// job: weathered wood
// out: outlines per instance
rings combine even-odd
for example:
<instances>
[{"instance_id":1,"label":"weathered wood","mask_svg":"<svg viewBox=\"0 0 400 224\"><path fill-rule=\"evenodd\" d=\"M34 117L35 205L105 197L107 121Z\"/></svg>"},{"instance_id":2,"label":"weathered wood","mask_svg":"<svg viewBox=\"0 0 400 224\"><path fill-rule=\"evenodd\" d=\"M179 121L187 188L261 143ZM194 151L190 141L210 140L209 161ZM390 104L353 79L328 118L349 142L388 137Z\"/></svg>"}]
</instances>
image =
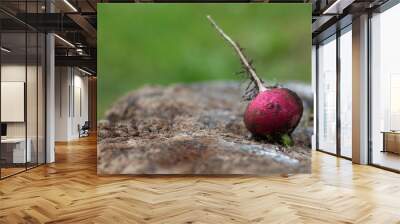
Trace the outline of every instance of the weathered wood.
<instances>
[{"instance_id":1,"label":"weathered wood","mask_svg":"<svg viewBox=\"0 0 400 224\"><path fill-rule=\"evenodd\" d=\"M173 85L166 87L146 87L130 93L114 105L108 112L107 119L99 124L98 165L99 173L104 174L245 174L264 175L288 173L310 173L310 142L312 130L312 123L308 122L311 116L309 109L304 114L303 121L293 135L296 145L287 148L277 144L272 144L263 139L254 139L245 127L243 121L243 114L247 103L241 100L241 91L239 83L231 82L209 82L187 85Z\"/></svg>"}]
</instances>

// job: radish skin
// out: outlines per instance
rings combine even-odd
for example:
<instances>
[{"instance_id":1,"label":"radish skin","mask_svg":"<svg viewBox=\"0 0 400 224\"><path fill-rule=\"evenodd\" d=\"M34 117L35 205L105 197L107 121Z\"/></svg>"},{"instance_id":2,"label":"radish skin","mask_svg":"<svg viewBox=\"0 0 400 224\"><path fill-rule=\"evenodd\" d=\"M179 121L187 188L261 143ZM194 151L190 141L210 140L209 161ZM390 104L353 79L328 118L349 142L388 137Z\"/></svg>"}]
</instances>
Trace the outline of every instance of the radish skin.
<instances>
[{"instance_id":1,"label":"radish skin","mask_svg":"<svg viewBox=\"0 0 400 224\"><path fill-rule=\"evenodd\" d=\"M247 129L252 133L256 135L263 136L267 135L272 136L279 136L285 134L291 134L298 124L301 118L303 111L303 107L301 99L295 93L288 89L284 88L274 88L259 93L248 105L244 115L244 122Z\"/></svg>"}]
</instances>

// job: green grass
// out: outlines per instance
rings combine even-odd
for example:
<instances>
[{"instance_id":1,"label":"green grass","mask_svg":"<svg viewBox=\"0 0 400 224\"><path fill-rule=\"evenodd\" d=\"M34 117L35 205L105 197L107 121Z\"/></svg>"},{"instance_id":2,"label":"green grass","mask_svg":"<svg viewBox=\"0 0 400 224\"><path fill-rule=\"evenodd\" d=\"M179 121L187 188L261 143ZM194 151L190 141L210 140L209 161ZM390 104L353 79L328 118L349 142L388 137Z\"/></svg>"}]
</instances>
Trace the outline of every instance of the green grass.
<instances>
[{"instance_id":1,"label":"green grass","mask_svg":"<svg viewBox=\"0 0 400 224\"><path fill-rule=\"evenodd\" d=\"M240 71L241 66L233 50L212 27L205 15L211 15L221 28L244 48L247 55L254 60L254 65L259 75L268 80L284 81L289 80L297 80L309 82L311 77L311 5L307 4L178 4L127 4L98 4L98 112L99 118L103 117L106 110L120 97L130 91L147 84L167 85L173 83L186 83L210 80L225 80L240 79L234 73Z\"/></svg>"}]
</instances>

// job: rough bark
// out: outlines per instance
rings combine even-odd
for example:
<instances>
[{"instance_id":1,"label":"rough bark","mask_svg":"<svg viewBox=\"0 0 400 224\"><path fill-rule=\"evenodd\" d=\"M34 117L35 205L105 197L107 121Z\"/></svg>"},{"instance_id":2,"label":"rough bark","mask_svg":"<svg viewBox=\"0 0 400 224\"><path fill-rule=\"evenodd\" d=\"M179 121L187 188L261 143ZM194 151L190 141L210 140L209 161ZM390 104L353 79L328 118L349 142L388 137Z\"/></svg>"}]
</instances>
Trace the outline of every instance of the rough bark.
<instances>
[{"instance_id":1,"label":"rough bark","mask_svg":"<svg viewBox=\"0 0 400 224\"><path fill-rule=\"evenodd\" d=\"M98 173L103 174L253 174L258 175L300 173L309 172L310 168L312 121L311 113L312 99L311 87L303 84L288 84L302 98L305 110L300 124L293 134L295 145L287 148L276 144L271 144L262 139L254 139L246 129L243 123L243 115L247 102L241 101L241 90L239 84L234 82L209 82L186 85L182 84L172 85L167 87L153 86L144 87L128 94L122 98L107 112L105 120L99 122L98 143Z\"/></svg>"}]
</instances>

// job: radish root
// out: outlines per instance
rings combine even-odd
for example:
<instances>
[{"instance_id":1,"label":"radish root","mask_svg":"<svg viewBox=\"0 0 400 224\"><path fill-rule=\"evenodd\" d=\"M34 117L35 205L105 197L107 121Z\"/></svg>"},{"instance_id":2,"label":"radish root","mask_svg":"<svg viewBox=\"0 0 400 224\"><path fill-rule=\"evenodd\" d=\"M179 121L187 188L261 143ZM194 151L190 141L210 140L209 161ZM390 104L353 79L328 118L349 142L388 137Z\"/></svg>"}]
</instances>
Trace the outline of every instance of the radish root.
<instances>
[{"instance_id":1,"label":"radish root","mask_svg":"<svg viewBox=\"0 0 400 224\"><path fill-rule=\"evenodd\" d=\"M261 92L270 89L265 86L264 86L263 82L258 76L255 71L255 70L252 66L251 62L245 55L242 48L240 48L238 44L229 37L217 24L212 18L209 14L206 16L213 26L220 34L233 48L239 57L244 69L248 75L248 76L253 83L254 83L256 88L257 88L257 92ZM250 84L246 89L246 90L249 89ZM255 95L250 98L252 98L257 94L253 94L251 95Z\"/></svg>"}]
</instances>

